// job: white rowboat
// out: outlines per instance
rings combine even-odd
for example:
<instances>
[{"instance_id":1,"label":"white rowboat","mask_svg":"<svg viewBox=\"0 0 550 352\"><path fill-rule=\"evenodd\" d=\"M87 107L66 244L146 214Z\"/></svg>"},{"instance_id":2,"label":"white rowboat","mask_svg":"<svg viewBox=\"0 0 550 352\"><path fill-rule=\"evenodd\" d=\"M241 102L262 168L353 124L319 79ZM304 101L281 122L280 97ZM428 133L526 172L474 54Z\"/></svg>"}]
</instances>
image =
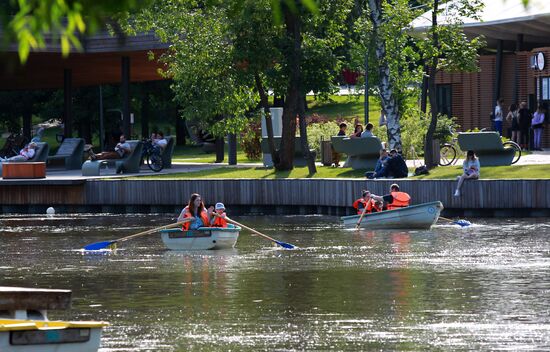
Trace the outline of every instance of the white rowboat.
<instances>
[{"instance_id":1,"label":"white rowboat","mask_svg":"<svg viewBox=\"0 0 550 352\"><path fill-rule=\"evenodd\" d=\"M209 227L202 227L196 230L183 231L182 229L165 229L160 231L162 240L167 248L173 250L199 250L224 249L233 248L238 238L241 228L230 224L227 228Z\"/></svg>"},{"instance_id":2,"label":"white rowboat","mask_svg":"<svg viewBox=\"0 0 550 352\"><path fill-rule=\"evenodd\" d=\"M434 202L425 203L392 210L365 214L361 222L360 227L370 229L429 229L432 225L436 223L439 217L441 210L443 210L443 204L439 201ZM340 218L345 228L355 228L361 215L353 215L351 216L345 216Z\"/></svg>"}]
</instances>

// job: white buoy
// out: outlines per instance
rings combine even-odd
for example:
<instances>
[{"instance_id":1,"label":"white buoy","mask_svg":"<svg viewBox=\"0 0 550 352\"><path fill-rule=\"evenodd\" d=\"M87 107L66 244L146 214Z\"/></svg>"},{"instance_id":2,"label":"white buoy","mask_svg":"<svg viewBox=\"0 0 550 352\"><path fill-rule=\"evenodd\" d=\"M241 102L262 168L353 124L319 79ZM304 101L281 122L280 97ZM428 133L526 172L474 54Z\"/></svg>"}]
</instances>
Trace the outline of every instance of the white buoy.
<instances>
[{"instance_id":1,"label":"white buoy","mask_svg":"<svg viewBox=\"0 0 550 352\"><path fill-rule=\"evenodd\" d=\"M48 207L46 211L47 214L50 215L54 215L55 213L55 209L52 207Z\"/></svg>"}]
</instances>

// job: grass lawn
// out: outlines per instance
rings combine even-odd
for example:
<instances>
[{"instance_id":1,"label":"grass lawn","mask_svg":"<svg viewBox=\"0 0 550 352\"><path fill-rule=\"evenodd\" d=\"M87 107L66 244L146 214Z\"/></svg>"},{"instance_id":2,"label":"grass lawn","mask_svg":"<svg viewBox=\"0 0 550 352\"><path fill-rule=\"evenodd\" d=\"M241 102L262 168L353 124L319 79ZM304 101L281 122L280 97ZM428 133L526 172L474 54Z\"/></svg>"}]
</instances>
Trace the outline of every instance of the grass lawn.
<instances>
[{"instance_id":1,"label":"grass lawn","mask_svg":"<svg viewBox=\"0 0 550 352\"><path fill-rule=\"evenodd\" d=\"M349 120L357 117L362 121L364 117L364 96L357 98L354 96L340 96L332 95L329 100L324 102L316 100L315 101L313 96L307 96L308 108L307 115L317 114L330 119L342 118ZM379 106L373 97L369 97L369 116L371 121L378 121L380 110Z\"/></svg>"},{"instance_id":2,"label":"grass lawn","mask_svg":"<svg viewBox=\"0 0 550 352\"><path fill-rule=\"evenodd\" d=\"M172 160L176 162L185 162L208 163L214 163L216 158L215 153L205 153L201 147L186 145L188 146L175 146L174 152ZM257 163L262 162L263 159L249 160L238 144L237 151L237 160L238 164L253 163ZM225 156L224 163L228 161L228 149L226 144L225 149Z\"/></svg>"},{"instance_id":3,"label":"grass lawn","mask_svg":"<svg viewBox=\"0 0 550 352\"><path fill-rule=\"evenodd\" d=\"M295 168L291 171L278 171L262 167L223 167L207 170L195 172L181 173L166 175L144 176L138 179L211 179L272 179L321 178L354 178L365 179L364 174L367 170L353 170L349 168L337 168L318 166L317 173L313 175L309 175L307 167L303 167ZM522 166L510 166L488 167L482 168L482 179L550 179L550 165L524 165ZM429 175L414 176L409 178L410 180L429 179L444 179L453 180L462 173L461 167L454 166L452 167L439 167L431 171ZM130 177L134 180L138 177Z\"/></svg>"}]
</instances>

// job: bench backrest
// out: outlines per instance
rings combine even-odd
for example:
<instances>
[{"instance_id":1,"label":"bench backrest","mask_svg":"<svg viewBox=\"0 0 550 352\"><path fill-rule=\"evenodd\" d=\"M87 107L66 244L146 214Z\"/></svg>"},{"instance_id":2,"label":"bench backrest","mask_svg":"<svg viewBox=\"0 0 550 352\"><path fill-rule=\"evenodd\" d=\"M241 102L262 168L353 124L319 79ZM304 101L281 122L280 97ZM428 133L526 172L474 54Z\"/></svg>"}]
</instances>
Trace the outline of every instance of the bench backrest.
<instances>
[{"instance_id":1,"label":"bench backrest","mask_svg":"<svg viewBox=\"0 0 550 352\"><path fill-rule=\"evenodd\" d=\"M58 156L71 156L79 151L80 151L80 155L83 151L84 143L84 139L80 138L65 138L61 144L55 155Z\"/></svg>"},{"instance_id":2,"label":"bench backrest","mask_svg":"<svg viewBox=\"0 0 550 352\"><path fill-rule=\"evenodd\" d=\"M34 157L29 159L28 161L31 162L45 162L47 159L49 152L49 145L45 142L36 142L37 146L35 150L35 154Z\"/></svg>"},{"instance_id":3,"label":"bench backrest","mask_svg":"<svg viewBox=\"0 0 550 352\"><path fill-rule=\"evenodd\" d=\"M331 142L335 151L349 155L372 155L378 158L380 150L383 148L381 141L376 137L350 138L348 137L336 136L331 137Z\"/></svg>"},{"instance_id":4,"label":"bench backrest","mask_svg":"<svg viewBox=\"0 0 550 352\"><path fill-rule=\"evenodd\" d=\"M458 142L461 150L465 151L472 150L476 152L485 151L500 151L504 150L501 138L498 132L490 131L488 132L467 132L458 134Z\"/></svg>"},{"instance_id":5,"label":"bench backrest","mask_svg":"<svg viewBox=\"0 0 550 352\"><path fill-rule=\"evenodd\" d=\"M171 136L166 136L167 144L162 154L163 166L165 168L170 168L172 163L172 157L175 146L175 138Z\"/></svg>"}]
</instances>

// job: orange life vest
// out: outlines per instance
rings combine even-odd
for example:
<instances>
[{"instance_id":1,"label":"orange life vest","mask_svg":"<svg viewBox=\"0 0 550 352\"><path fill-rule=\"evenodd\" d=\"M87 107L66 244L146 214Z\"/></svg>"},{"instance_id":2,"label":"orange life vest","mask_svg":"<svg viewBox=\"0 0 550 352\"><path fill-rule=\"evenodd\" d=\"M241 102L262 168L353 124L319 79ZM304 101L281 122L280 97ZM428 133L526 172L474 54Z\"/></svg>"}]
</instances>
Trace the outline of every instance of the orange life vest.
<instances>
[{"instance_id":1,"label":"orange life vest","mask_svg":"<svg viewBox=\"0 0 550 352\"><path fill-rule=\"evenodd\" d=\"M357 208L357 214L360 215L362 214L363 210L367 205L367 201L363 198L360 198L355 201L354 200L353 206L356 210ZM370 212L368 208L366 212Z\"/></svg>"},{"instance_id":2,"label":"orange life vest","mask_svg":"<svg viewBox=\"0 0 550 352\"><path fill-rule=\"evenodd\" d=\"M377 205L376 201L373 199L371 199L370 205L371 211L369 212L378 212L382 211L382 206Z\"/></svg>"},{"instance_id":3,"label":"orange life vest","mask_svg":"<svg viewBox=\"0 0 550 352\"><path fill-rule=\"evenodd\" d=\"M387 208L390 210L396 209L409 206L410 202L410 195L404 192L391 192L393 199L392 203L388 204Z\"/></svg>"},{"instance_id":4,"label":"orange life vest","mask_svg":"<svg viewBox=\"0 0 550 352\"><path fill-rule=\"evenodd\" d=\"M228 224L225 218L226 214L224 213L223 212L221 216L215 216L214 214L214 222L212 223L212 227L227 227Z\"/></svg>"},{"instance_id":5,"label":"orange life vest","mask_svg":"<svg viewBox=\"0 0 550 352\"><path fill-rule=\"evenodd\" d=\"M206 211L202 211L199 215L203 223L203 227L208 227L211 225L210 224ZM188 209L188 206L184 208L184 214L183 218L189 218L193 217L193 216ZM190 221L185 223L182 225L182 230L186 231L189 230L190 224L194 221Z\"/></svg>"}]
</instances>

